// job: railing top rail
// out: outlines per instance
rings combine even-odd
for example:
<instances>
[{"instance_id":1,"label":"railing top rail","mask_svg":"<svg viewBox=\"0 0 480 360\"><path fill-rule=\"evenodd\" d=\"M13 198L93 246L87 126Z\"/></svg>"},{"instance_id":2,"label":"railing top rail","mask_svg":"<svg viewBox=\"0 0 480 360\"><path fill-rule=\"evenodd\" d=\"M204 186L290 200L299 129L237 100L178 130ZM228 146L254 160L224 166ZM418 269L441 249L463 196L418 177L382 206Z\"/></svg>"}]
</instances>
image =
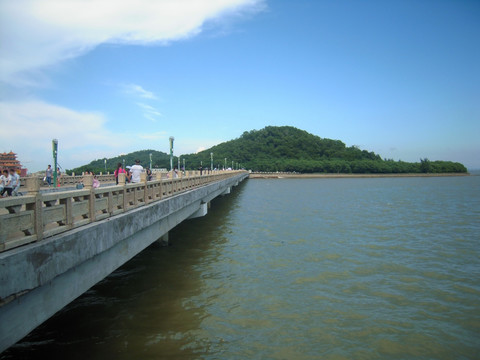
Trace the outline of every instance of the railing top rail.
<instances>
[{"instance_id":1,"label":"railing top rail","mask_svg":"<svg viewBox=\"0 0 480 360\"><path fill-rule=\"evenodd\" d=\"M6 208L12 206L19 205L23 205L31 202L35 200L35 196L27 195L25 196L4 198L0 200L0 208Z\"/></svg>"}]
</instances>

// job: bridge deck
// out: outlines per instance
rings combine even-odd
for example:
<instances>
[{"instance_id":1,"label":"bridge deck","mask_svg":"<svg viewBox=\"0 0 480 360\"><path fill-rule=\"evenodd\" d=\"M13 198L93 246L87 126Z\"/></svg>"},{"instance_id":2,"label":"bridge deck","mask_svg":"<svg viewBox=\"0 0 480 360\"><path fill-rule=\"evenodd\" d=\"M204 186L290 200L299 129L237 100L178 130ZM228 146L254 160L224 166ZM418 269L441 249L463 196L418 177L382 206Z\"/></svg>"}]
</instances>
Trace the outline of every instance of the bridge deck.
<instances>
[{"instance_id":1,"label":"bridge deck","mask_svg":"<svg viewBox=\"0 0 480 360\"><path fill-rule=\"evenodd\" d=\"M219 195L228 194L231 188L247 177L249 173L229 171L217 174L146 182L93 189L89 186L89 178L83 179L88 188L81 190L43 194L39 192L26 196L1 200L1 206L9 212L0 216L0 221L3 245L11 249L0 253L0 352L19 340L52 315L141 251L186 219L205 215L208 203Z\"/></svg>"},{"instance_id":2,"label":"bridge deck","mask_svg":"<svg viewBox=\"0 0 480 360\"><path fill-rule=\"evenodd\" d=\"M39 191L39 178L26 178L28 196L14 197L0 199L0 252L43 239L93 222L98 221L197 187L233 176L240 172L234 171L220 171L209 175L199 176L192 176L170 179L159 179L152 181L96 188L92 188L92 176L82 177L83 184L87 184L85 190L61 191L43 193Z\"/></svg>"}]
</instances>

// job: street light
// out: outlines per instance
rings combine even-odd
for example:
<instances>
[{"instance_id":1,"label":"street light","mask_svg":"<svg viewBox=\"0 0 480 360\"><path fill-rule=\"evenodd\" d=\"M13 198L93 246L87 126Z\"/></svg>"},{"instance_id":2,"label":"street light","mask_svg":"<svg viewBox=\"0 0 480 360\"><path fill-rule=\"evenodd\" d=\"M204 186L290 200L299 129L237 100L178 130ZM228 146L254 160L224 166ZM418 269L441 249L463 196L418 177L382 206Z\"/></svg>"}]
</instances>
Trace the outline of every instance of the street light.
<instances>
[{"instance_id":1,"label":"street light","mask_svg":"<svg viewBox=\"0 0 480 360\"><path fill-rule=\"evenodd\" d=\"M148 168L152 169L152 153L150 153L149 155L150 165L149 163L150 167Z\"/></svg>"},{"instance_id":2,"label":"street light","mask_svg":"<svg viewBox=\"0 0 480 360\"><path fill-rule=\"evenodd\" d=\"M174 138L172 135L169 139L170 143L170 171L173 171L173 152Z\"/></svg>"},{"instance_id":3,"label":"street light","mask_svg":"<svg viewBox=\"0 0 480 360\"><path fill-rule=\"evenodd\" d=\"M54 173L53 171L54 177L54 187L57 187L57 163L58 145L58 141L57 139L53 139L52 142L53 157L54 163Z\"/></svg>"},{"instance_id":4,"label":"street light","mask_svg":"<svg viewBox=\"0 0 480 360\"><path fill-rule=\"evenodd\" d=\"M210 153L211 159L211 166L210 170L213 171L213 152Z\"/></svg>"},{"instance_id":5,"label":"street light","mask_svg":"<svg viewBox=\"0 0 480 360\"><path fill-rule=\"evenodd\" d=\"M227 161L227 158L225 158L224 169L225 170L226 170L226 166L228 165L226 165Z\"/></svg>"},{"instance_id":6,"label":"street light","mask_svg":"<svg viewBox=\"0 0 480 360\"><path fill-rule=\"evenodd\" d=\"M125 169L125 159L123 159L123 169Z\"/></svg>"},{"instance_id":7,"label":"street light","mask_svg":"<svg viewBox=\"0 0 480 360\"><path fill-rule=\"evenodd\" d=\"M183 171L185 171L185 158L183 158Z\"/></svg>"},{"instance_id":8,"label":"street light","mask_svg":"<svg viewBox=\"0 0 480 360\"><path fill-rule=\"evenodd\" d=\"M104 165L105 171L106 173L106 165L107 161L105 157L104 161Z\"/></svg>"}]
</instances>

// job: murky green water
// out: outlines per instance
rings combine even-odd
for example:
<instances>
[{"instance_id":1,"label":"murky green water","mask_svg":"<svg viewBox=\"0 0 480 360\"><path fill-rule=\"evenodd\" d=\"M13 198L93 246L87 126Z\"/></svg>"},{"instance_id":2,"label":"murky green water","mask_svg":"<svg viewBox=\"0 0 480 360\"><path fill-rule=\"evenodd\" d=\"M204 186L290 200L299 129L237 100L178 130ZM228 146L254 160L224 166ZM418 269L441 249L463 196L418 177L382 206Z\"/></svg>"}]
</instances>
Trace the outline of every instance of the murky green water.
<instances>
[{"instance_id":1,"label":"murky green water","mask_svg":"<svg viewBox=\"0 0 480 360\"><path fill-rule=\"evenodd\" d=\"M214 201L209 216L183 223L171 233L172 246L168 248L150 247L41 326L23 341L4 353L1 358L54 359L473 359L480 357L480 177L457 177L453 178L248 180L227 197Z\"/></svg>"}]
</instances>

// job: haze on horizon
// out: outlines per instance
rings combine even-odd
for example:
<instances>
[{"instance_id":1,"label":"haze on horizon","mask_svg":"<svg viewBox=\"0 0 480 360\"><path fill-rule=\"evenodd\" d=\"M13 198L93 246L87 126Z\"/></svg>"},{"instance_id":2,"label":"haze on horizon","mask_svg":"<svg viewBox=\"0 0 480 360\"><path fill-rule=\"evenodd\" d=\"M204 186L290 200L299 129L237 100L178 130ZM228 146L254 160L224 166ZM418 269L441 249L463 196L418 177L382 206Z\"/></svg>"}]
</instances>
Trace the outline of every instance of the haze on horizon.
<instances>
[{"instance_id":1,"label":"haze on horizon","mask_svg":"<svg viewBox=\"0 0 480 360\"><path fill-rule=\"evenodd\" d=\"M32 171L43 170L51 160L51 139L59 139L59 163L65 168L72 168L97 159L149 148L168 152L168 137L175 136L175 155L191 153L240 136L243 132L268 126L290 125L324 138L338 139L388 158L413 162L423 158L461 162L470 169L480 168L480 46L480 2L472 0L452 1L353 1L191 0L164 1L132 0L40 1L30 0L0 0L0 117L1 121L0 152L14 150L21 162Z\"/></svg>"}]
</instances>

